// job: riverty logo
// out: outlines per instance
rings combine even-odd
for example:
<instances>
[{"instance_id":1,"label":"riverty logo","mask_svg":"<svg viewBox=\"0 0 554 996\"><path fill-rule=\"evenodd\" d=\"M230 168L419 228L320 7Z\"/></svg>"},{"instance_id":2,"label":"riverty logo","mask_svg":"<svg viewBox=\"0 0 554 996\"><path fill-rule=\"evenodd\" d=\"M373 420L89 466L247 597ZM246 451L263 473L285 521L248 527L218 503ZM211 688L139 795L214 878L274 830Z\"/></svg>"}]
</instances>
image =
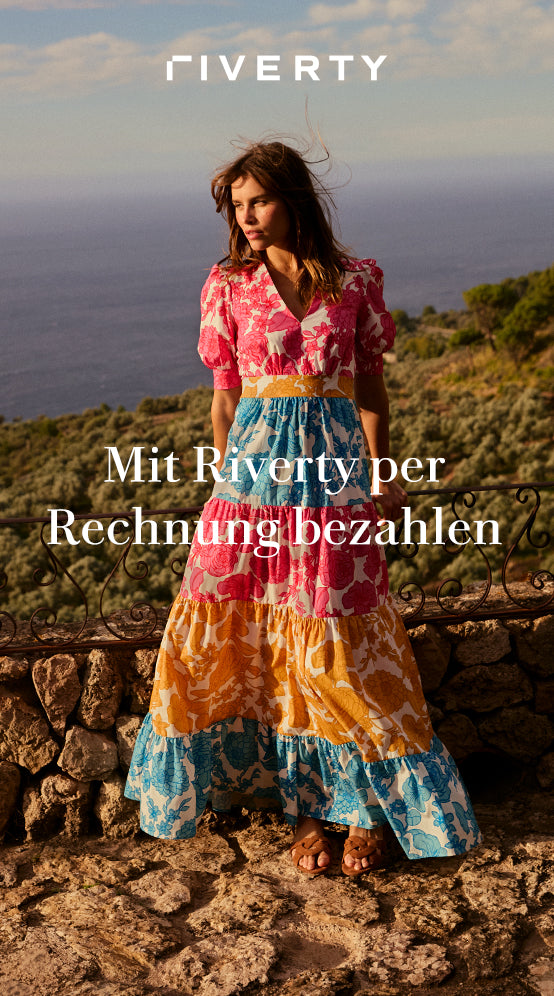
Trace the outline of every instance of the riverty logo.
<instances>
[{"instance_id":1,"label":"riverty logo","mask_svg":"<svg viewBox=\"0 0 554 996\"><path fill-rule=\"evenodd\" d=\"M248 58L243 54L237 56L233 64L225 54L210 57L206 54L194 57L189 54L177 54L166 62L166 81L174 82L174 67L176 63L198 63L197 73L200 81L206 82L210 79L224 79L234 82L253 68L249 63L254 59L256 80L279 82L281 78L281 54L271 55L257 54ZM330 54L324 57L305 55L294 55L294 80L298 82L308 79L315 82L321 81L320 68L322 61L325 66L324 76L329 76L329 70L338 83L346 80L347 68L352 69L351 64L361 61L369 69L368 81L378 81L378 70L388 56L380 54L375 60L364 54L358 55ZM187 79L195 76L196 66L191 65L191 71L185 71L182 78Z\"/></svg>"}]
</instances>

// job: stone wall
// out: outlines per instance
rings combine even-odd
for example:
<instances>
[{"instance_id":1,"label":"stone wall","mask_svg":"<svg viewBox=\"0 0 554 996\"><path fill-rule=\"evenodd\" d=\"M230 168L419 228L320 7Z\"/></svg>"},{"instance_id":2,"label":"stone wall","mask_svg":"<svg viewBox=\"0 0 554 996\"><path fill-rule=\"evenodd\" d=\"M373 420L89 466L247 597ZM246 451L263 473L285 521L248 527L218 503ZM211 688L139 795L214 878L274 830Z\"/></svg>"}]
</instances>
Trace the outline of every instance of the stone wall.
<instances>
[{"instance_id":1,"label":"stone wall","mask_svg":"<svg viewBox=\"0 0 554 996\"><path fill-rule=\"evenodd\" d=\"M138 828L138 805L123 798L123 789L135 738L148 707L157 651L116 646L112 649L77 653L43 653L32 660L16 656L0 656L0 840L5 833L7 840L44 838L63 831L73 836L96 831L115 838L134 834ZM410 631L434 728L461 766L473 764L474 771L492 759L523 775L529 785L546 789L554 785L554 615L529 620L504 618L455 624L423 624Z\"/></svg>"}]
</instances>

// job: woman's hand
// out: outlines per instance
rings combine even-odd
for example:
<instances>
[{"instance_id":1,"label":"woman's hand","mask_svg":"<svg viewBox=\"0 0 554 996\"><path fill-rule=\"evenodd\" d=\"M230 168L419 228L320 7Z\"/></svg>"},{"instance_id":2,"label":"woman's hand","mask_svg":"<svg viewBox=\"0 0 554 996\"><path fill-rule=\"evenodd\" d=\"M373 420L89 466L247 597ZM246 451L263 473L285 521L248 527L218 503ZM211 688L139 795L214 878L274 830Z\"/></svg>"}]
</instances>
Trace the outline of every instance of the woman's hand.
<instances>
[{"instance_id":1,"label":"woman's hand","mask_svg":"<svg viewBox=\"0 0 554 996\"><path fill-rule=\"evenodd\" d=\"M379 494L375 491L375 483L372 489L373 500L380 508L383 514L383 518L390 521L399 518L402 514L402 509L408 505L408 497L406 492L400 484L394 480L388 483L378 482Z\"/></svg>"}]
</instances>

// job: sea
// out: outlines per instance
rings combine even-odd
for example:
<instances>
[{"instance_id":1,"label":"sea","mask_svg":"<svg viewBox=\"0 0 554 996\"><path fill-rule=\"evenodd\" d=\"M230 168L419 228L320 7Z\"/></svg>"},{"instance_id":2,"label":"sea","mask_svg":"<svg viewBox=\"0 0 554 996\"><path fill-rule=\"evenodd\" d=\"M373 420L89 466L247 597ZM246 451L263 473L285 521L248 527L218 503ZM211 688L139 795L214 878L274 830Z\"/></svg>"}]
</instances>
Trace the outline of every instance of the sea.
<instances>
[{"instance_id":1,"label":"sea","mask_svg":"<svg viewBox=\"0 0 554 996\"><path fill-rule=\"evenodd\" d=\"M212 380L197 356L200 290L212 264L225 255L226 230L208 195L127 195L99 198L69 198L3 203L0 239L0 414L7 420L78 412L101 405L134 409L142 398L176 394ZM421 183L385 185L379 193L351 185L335 194L342 241L359 257L375 257L385 273L385 296L388 306L417 316L427 304L439 311L464 308L463 291L476 285L547 268L552 263L553 251L545 182L527 182L523 176L493 183Z\"/></svg>"}]
</instances>

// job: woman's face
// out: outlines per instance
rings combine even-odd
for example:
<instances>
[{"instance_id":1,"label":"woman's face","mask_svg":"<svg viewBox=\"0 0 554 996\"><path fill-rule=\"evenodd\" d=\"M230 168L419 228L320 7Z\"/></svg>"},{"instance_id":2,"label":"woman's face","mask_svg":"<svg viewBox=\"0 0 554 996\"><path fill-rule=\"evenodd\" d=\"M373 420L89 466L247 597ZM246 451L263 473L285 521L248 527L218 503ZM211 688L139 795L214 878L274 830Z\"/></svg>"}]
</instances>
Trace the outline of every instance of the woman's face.
<instances>
[{"instance_id":1,"label":"woman's face","mask_svg":"<svg viewBox=\"0 0 554 996\"><path fill-rule=\"evenodd\" d=\"M260 252L272 246L281 249L288 250L290 246L290 222L288 210L284 201L277 195L264 189L252 176L247 175L238 179L231 187L232 199L236 220L253 249Z\"/></svg>"}]
</instances>

